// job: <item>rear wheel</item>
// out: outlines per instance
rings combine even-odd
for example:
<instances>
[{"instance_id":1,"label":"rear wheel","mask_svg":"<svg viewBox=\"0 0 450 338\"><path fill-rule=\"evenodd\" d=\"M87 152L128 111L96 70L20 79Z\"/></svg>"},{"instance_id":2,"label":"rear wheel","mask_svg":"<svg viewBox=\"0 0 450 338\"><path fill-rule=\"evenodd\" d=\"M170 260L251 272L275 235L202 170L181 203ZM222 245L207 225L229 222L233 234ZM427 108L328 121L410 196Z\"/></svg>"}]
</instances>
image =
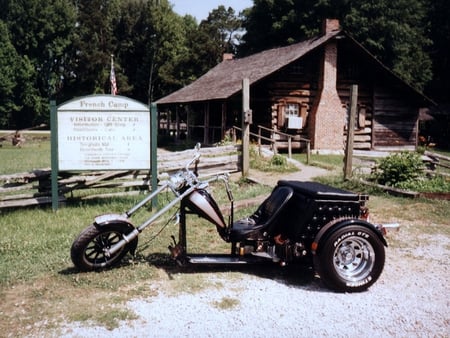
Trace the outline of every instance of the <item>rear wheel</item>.
<instances>
[{"instance_id":1,"label":"rear wheel","mask_svg":"<svg viewBox=\"0 0 450 338\"><path fill-rule=\"evenodd\" d=\"M118 263L126 254L129 250L129 243L112 255L108 256L105 251L121 240L123 236L129 233L131 229L125 225L121 224L109 224L100 226L92 225L83 230L73 243L71 249L71 257L72 261L77 268L84 271L96 270L110 267Z\"/></svg>"},{"instance_id":2,"label":"rear wheel","mask_svg":"<svg viewBox=\"0 0 450 338\"><path fill-rule=\"evenodd\" d=\"M326 286L338 291L351 292L357 292L365 290L375 283L381 274L384 266L385 258L385 253L383 244L375 232L368 228L360 225L351 225L339 229L333 232L325 238L324 242L320 244L319 250L314 259L315 268Z\"/></svg>"}]
</instances>

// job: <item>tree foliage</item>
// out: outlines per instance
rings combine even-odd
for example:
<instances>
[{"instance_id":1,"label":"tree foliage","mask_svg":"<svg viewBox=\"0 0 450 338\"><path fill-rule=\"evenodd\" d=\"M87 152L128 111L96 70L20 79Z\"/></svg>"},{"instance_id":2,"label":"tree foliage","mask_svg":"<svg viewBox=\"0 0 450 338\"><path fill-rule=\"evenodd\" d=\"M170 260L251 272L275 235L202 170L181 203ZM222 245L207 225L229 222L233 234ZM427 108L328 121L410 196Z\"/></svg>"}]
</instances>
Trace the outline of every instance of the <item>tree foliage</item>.
<instances>
[{"instance_id":1,"label":"tree foliage","mask_svg":"<svg viewBox=\"0 0 450 338\"><path fill-rule=\"evenodd\" d=\"M338 18L343 28L349 32L375 56L406 81L420 89L431 79L431 61L426 51L431 42L427 35L427 16L425 0L380 0L374 1L358 0L254 0L254 5L247 13L247 18L244 25L247 31L244 37L244 44L241 49L242 55L281 45L286 45L300 41L319 33L322 22L327 18Z\"/></svg>"},{"instance_id":2,"label":"tree foliage","mask_svg":"<svg viewBox=\"0 0 450 338\"><path fill-rule=\"evenodd\" d=\"M318 34L324 18L339 18L343 27L379 59L404 79L419 88L426 88L436 95L430 95L447 101L450 87L449 61L450 31L450 4L446 0L254 0L254 5L238 14L231 8L220 6L210 12L208 18L199 23L191 16L180 16L174 12L169 0L0 0L0 68L0 127L21 128L49 121L49 100L54 97L59 103L76 96L109 92L110 59L113 54L119 93L144 102L153 101L193 81L221 61L223 53L232 53L241 56L278 46L287 45ZM433 75L433 81L425 87Z\"/></svg>"},{"instance_id":3,"label":"tree foliage","mask_svg":"<svg viewBox=\"0 0 450 338\"><path fill-rule=\"evenodd\" d=\"M9 33L5 23L0 19L0 69L2 70L0 73L0 126L8 125L11 119L12 115L16 114L20 109L17 103L14 99L15 90L19 81L18 75L20 70L16 61L20 59L10 39Z\"/></svg>"},{"instance_id":4,"label":"tree foliage","mask_svg":"<svg viewBox=\"0 0 450 338\"><path fill-rule=\"evenodd\" d=\"M446 0L428 0L427 7L429 10L428 14L430 35L432 42L428 50L433 63L433 80L429 86L429 91L436 100L449 103L450 83L450 1ZM450 125L447 121L447 135L449 132L448 126Z\"/></svg>"},{"instance_id":5,"label":"tree foliage","mask_svg":"<svg viewBox=\"0 0 450 338\"><path fill-rule=\"evenodd\" d=\"M74 79L70 84L72 89L71 92L78 96L99 93L109 93L109 67L111 55L115 52L114 48L116 41L113 31L113 23L114 15L118 12L119 0L76 0L77 20L74 30L74 34L72 50Z\"/></svg>"},{"instance_id":6,"label":"tree foliage","mask_svg":"<svg viewBox=\"0 0 450 338\"><path fill-rule=\"evenodd\" d=\"M15 103L8 117L3 116L2 120L8 120L8 125L18 128L41 122L48 122L48 98L60 90L67 60L66 53L71 43L71 34L75 21L75 13L72 4L65 0L29 0L25 1L11 0L3 0L1 17L8 29L10 42L18 56L7 66L18 69L13 76L15 84L14 96L9 99Z\"/></svg>"},{"instance_id":7,"label":"tree foliage","mask_svg":"<svg viewBox=\"0 0 450 338\"><path fill-rule=\"evenodd\" d=\"M360 0L354 2L343 19L344 28L351 32L355 38L367 47L370 52L407 82L422 90L427 82L431 79L431 60L426 51L431 41L426 35L427 27L425 23L426 11L423 0L381 0L371 2Z\"/></svg>"}]
</instances>

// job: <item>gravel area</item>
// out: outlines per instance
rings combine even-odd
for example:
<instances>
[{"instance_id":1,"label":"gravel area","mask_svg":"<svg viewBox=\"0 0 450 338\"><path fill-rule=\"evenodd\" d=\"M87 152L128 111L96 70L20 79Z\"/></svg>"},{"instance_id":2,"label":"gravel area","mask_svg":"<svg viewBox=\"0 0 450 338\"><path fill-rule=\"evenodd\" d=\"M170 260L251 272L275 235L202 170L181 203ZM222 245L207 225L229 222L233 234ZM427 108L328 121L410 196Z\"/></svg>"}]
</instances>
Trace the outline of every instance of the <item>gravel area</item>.
<instances>
[{"instance_id":1,"label":"gravel area","mask_svg":"<svg viewBox=\"0 0 450 338\"><path fill-rule=\"evenodd\" d=\"M102 327L69 323L54 336L71 337L228 337L234 336L249 337L297 337L301 336L334 337L364 336L369 337L450 337L450 271L448 263L450 256L450 239L443 235L420 235L420 247L409 247L407 243L418 242L418 238L405 228L387 235L396 245L388 248L385 268L379 280L366 292L349 294L332 292L322 286L319 280L307 269L300 269L297 274L280 269L271 269L270 273L255 273L253 269L230 272L222 271L199 271L210 285L195 293L166 291L174 280L183 280L188 274L180 272L162 279L158 284L147 285L158 295L151 297L131 300L127 305L139 318L125 321L117 328L111 331ZM301 279L300 274L306 275Z\"/></svg>"},{"instance_id":2,"label":"gravel area","mask_svg":"<svg viewBox=\"0 0 450 338\"><path fill-rule=\"evenodd\" d=\"M450 238L444 235L432 235L422 234L418 237L411 225L403 224L400 230L388 233L387 240L393 243L386 251L386 261L384 270L379 280L366 292L349 294L333 292L325 288L309 269L295 271L271 268L270 273L259 273L253 269L233 271L198 271L208 282L208 286L192 294L187 291L174 291L169 287L174 280L183 281L188 274L182 272L167 276L157 283L147 285L157 296L132 300L126 305L137 315L137 319L122 322L118 328L111 330L87 324L69 323L54 333L59 337L271 337L349 337L353 336L376 337L450 337ZM259 180L271 185L276 184L276 179L268 176L257 176ZM319 173L302 170L305 177L289 177L289 179L307 179ZM413 243L420 243L420 247L414 247Z\"/></svg>"}]
</instances>

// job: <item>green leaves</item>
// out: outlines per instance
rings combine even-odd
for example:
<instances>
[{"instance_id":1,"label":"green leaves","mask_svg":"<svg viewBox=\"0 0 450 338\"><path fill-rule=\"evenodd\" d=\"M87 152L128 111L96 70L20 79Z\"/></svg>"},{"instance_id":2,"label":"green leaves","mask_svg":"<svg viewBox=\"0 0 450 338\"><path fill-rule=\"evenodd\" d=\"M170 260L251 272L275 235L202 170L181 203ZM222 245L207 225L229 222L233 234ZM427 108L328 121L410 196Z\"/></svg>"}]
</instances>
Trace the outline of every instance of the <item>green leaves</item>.
<instances>
[{"instance_id":1,"label":"green leaves","mask_svg":"<svg viewBox=\"0 0 450 338\"><path fill-rule=\"evenodd\" d=\"M342 18L342 26L348 31L372 53L381 61L407 82L422 91L426 83L430 81L432 77L430 56L426 52L432 41L427 37L427 13L423 0L390 0L368 1L360 0L353 3L350 9Z\"/></svg>"},{"instance_id":2,"label":"green leaves","mask_svg":"<svg viewBox=\"0 0 450 338\"><path fill-rule=\"evenodd\" d=\"M238 14L231 8L220 6L213 10L207 19L198 24L192 16L181 17L173 11L169 0L0 0L0 34L0 127L20 128L47 121L49 98L56 98L59 103L79 95L109 92L110 55L114 54L116 76L120 94L145 102L152 96L156 99L190 83L220 62L224 53L232 53L241 56L278 46L291 44L318 34L324 18L338 18L342 26L379 59L410 84L422 90L432 77L432 66L435 73L431 96L447 100L450 87L450 23L450 1L443 0L254 0L254 6Z\"/></svg>"},{"instance_id":3,"label":"green leaves","mask_svg":"<svg viewBox=\"0 0 450 338\"><path fill-rule=\"evenodd\" d=\"M380 160L375 170L374 175L378 183L390 186L398 187L401 183L413 181L424 174L424 166L422 160L419 154L412 152L402 152L400 153L395 153Z\"/></svg>"},{"instance_id":4,"label":"green leaves","mask_svg":"<svg viewBox=\"0 0 450 338\"><path fill-rule=\"evenodd\" d=\"M431 61L428 50L431 45L431 39L427 36L429 22L432 18L428 16L426 0L379 0L375 1L361 0L350 1L346 0L255 0L253 8L248 11L244 26L247 31L243 38L244 43L238 51L244 55L282 45L286 45L303 40L319 33L322 22L325 18L339 18L342 27L349 32L373 54L381 61L407 82L420 90L432 79Z\"/></svg>"}]
</instances>

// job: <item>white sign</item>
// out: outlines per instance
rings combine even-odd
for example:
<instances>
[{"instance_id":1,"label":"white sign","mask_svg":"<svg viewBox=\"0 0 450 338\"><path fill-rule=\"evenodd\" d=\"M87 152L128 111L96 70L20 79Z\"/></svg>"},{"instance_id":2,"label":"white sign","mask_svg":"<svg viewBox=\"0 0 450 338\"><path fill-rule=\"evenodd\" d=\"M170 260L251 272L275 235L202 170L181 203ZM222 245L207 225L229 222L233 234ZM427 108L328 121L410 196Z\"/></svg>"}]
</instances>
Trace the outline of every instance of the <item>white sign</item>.
<instances>
[{"instance_id":1,"label":"white sign","mask_svg":"<svg viewBox=\"0 0 450 338\"><path fill-rule=\"evenodd\" d=\"M150 169L150 113L147 106L139 102L125 97L108 95L93 95L67 102L57 108L58 131L58 158L59 170L101 170Z\"/></svg>"}]
</instances>

